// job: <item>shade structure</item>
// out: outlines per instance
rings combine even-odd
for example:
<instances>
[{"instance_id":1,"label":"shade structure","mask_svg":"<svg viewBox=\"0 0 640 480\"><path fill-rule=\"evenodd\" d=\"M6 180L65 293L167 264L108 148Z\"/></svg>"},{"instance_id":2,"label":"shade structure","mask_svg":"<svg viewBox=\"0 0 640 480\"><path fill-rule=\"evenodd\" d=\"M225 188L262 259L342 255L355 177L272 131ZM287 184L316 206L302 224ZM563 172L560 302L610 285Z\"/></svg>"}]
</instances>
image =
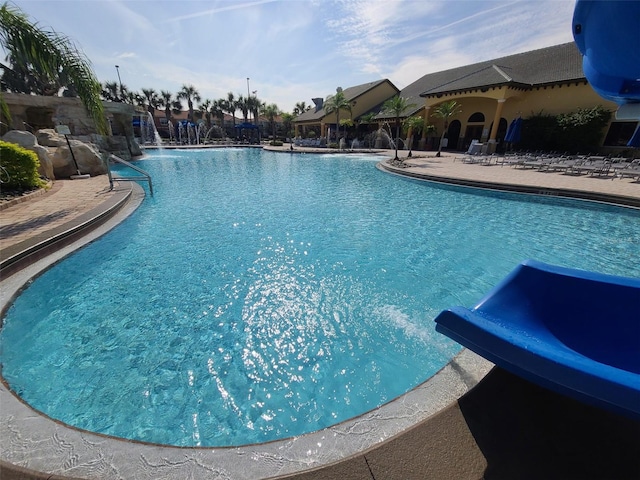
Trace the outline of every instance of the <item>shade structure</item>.
<instances>
[{"instance_id":1,"label":"shade structure","mask_svg":"<svg viewBox=\"0 0 640 480\"><path fill-rule=\"evenodd\" d=\"M639 122L632 136L629 141L628 140L627 146L636 148L640 148L640 122Z\"/></svg>"},{"instance_id":2,"label":"shade structure","mask_svg":"<svg viewBox=\"0 0 640 480\"><path fill-rule=\"evenodd\" d=\"M521 139L521 128L522 120L520 116L512 121L507 131L504 141L511 143L518 143Z\"/></svg>"}]
</instances>

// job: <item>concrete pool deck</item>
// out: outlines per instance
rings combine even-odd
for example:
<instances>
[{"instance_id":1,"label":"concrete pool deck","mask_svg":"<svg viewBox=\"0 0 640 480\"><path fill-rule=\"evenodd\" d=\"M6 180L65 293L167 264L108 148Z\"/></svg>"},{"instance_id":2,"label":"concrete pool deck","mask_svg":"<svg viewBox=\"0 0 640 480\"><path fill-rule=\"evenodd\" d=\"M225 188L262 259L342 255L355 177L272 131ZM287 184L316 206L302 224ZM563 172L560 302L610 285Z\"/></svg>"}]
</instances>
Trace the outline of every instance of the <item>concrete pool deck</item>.
<instances>
[{"instance_id":1,"label":"concrete pool deck","mask_svg":"<svg viewBox=\"0 0 640 480\"><path fill-rule=\"evenodd\" d=\"M326 479L434 479L640 478L640 423L585 405L536 386L492 366L466 350L434 378L397 400L361 417L309 436L252 446L223 449L161 447L117 440L68 428L29 410L3 384L0 394L0 478L294 478L299 480ZM124 182L111 191L106 176L82 180L57 181L49 192L36 194L20 203L0 206L0 245L2 262L12 259L2 271L2 309L39 268L38 262L55 262L78 247L76 242L92 240L133 211L143 196L140 186ZM405 168L383 167L395 173L469 185L482 181L490 188L533 189L542 194L597 193L599 200L621 201L629 205L640 205L640 184L629 179L579 177L503 167L461 163L459 155L448 154L436 159L431 152L415 152ZM44 245L55 257L46 261L39 253ZM313 150L296 148L295 153L309 153ZM76 236L72 233L81 226L85 229ZM56 244L50 242L51 237L61 237ZM385 158L393 157L393 152L385 151Z\"/></svg>"}]
</instances>

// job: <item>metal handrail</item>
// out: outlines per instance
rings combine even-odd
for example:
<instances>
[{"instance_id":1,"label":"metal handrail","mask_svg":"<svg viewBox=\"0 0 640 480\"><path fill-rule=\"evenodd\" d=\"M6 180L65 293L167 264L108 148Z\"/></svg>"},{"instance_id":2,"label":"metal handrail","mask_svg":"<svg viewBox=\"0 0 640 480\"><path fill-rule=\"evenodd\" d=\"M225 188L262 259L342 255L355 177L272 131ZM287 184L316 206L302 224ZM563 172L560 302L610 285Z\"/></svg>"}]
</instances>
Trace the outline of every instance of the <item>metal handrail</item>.
<instances>
[{"instance_id":1,"label":"metal handrail","mask_svg":"<svg viewBox=\"0 0 640 480\"><path fill-rule=\"evenodd\" d=\"M150 174L142 169L123 159L111 153L107 159L124 165L131 168L141 174L143 176L136 176L124 177L120 176L116 177L113 176L109 167L109 161L107 161L107 168L110 186L110 189L113 190L114 184L114 180L119 181L148 181L150 193L153 197L153 189L152 180Z\"/></svg>"}]
</instances>

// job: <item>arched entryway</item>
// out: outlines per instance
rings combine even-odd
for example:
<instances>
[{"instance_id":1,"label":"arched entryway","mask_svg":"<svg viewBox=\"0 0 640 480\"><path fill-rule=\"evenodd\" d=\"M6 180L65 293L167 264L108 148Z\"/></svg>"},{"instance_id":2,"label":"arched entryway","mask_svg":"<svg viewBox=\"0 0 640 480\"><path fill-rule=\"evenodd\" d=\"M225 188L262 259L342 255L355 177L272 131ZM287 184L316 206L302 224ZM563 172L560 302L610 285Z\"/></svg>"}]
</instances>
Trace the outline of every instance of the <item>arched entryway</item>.
<instances>
[{"instance_id":1,"label":"arched entryway","mask_svg":"<svg viewBox=\"0 0 640 480\"><path fill-rule=\"evenodd\" d=\"M506 118L500 118L495 140L496 142L496 152L500 153L504 153L505 150L504 145L504 138L506 134L508 128L508 124ZM493 121L490 127L489 130L491 132L493 128Z\"/></svg>"},{"instance_id":2,"label":"arched entryway","mask_svg":"<svg viewBox=\"0 0 640 480\"><path fill-rule=\"evenodd\" d=\"M458 120L453 120L450 124L447 131L446 138L448 139L448 143L446 149L449 150L459 150L458 144L461 128L461 122Z\"/></svg>"},{"instance_id":3,"label":"arched entryway","mask_svg":"<svg viewBox=\"0 0 640 480\"><path fill-rule=\"evenodd\" d=\"M461 146L462 150L466 150L469 146L473 140L482 141L483 139L484 129L485 115L481 112L475 112L468 118L467 123L463 144Z\"/></svg>"}]
</instances>

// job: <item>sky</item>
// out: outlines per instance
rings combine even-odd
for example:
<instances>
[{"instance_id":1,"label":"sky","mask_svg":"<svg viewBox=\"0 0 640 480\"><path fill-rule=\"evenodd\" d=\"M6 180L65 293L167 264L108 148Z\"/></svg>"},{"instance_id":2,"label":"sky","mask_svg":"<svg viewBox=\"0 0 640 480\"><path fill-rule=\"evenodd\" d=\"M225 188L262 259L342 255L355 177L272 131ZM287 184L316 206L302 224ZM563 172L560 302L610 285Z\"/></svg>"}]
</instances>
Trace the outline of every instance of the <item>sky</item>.
<instances>
[{"instance_id":1,"label":"sky","mask_svg":"<svg viewBox=\"0 0 640 480\"><path fill-rule=\"evenodd\" d=\"M298 102L313 105L312 98L332 95L338 87L346 88L387 78L400 90L429 73L572 41L571 24L575 0L206 0L12 0L14 4L42 29L66 35L89 59L100 83L120 81L130 90L139 91L149 88L177 93L184 85L193 85L203 100L225 98L230 91L236 96L254 94L263 102L277 105L281 111L291 113Z\"/></svg>"}]
</instances>

